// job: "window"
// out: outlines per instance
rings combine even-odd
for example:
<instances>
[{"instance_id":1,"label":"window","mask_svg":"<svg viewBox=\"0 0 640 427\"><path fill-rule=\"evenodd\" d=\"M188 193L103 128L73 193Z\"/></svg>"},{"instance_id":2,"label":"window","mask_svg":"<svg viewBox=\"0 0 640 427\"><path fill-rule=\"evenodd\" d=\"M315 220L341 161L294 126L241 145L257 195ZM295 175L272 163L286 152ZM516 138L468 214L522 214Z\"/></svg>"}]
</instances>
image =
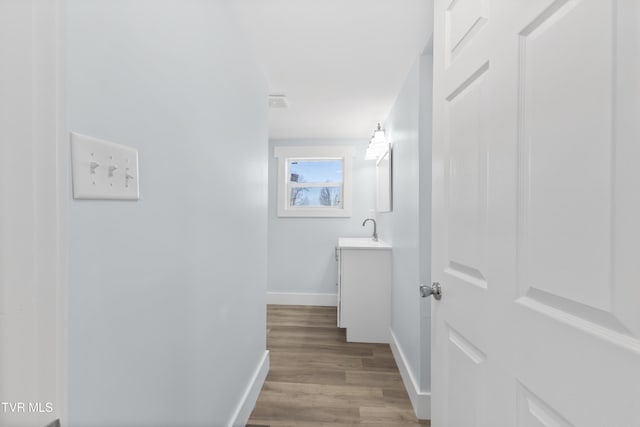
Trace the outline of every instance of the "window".
<instances>
[{"instance_id":1,"label":"window","mask_svg":"<svg viewBox=\"0 0 640 427\"><path fill-rule=\"evenodd\" d=\"M287 217L351 217L351 172L353 152L353 148L342 146L313 147L309 146L290 147L279 146L273 151L278 160L278 216Z\"/></svg>"}]
</instances>

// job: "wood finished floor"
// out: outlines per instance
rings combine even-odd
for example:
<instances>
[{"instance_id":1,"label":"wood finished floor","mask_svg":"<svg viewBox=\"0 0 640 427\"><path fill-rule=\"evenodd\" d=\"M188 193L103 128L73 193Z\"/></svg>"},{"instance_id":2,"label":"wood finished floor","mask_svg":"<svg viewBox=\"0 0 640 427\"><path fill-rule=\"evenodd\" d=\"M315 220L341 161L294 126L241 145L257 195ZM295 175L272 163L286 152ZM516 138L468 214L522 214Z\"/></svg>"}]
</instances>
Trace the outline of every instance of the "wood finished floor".
<instances>
[{"instance_id":1,"label":"wood finished floor","mask_svg":"<svg viewBox=\"0 0 640 427\"><path fill-rule=\"evenodd\" d=\"M428 421L417 421L389 346L385 344L346 343L344 330L336 327L336 307L279 306L269 305L267 311L267 346L270 351L270 371L247 426L273 427L364 426L389 427L430 426Z\"/></svg>"}]
</instances>

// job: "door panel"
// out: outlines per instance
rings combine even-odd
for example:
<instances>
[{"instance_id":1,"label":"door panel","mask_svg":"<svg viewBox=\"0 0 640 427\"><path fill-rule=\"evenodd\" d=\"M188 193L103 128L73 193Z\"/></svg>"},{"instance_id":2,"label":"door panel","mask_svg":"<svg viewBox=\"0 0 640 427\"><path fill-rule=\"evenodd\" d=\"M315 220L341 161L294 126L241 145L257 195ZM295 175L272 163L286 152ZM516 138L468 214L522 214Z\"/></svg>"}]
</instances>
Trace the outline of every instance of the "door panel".
<instances>
[{"instance_id":1,"label":"door panel","mask_svg":"<svg viewBox=\"0 0 640 427\"><path fill-rule=\"evenodd\" d=\"M520 384L518 384L518 427L573 427L570 423L563 418L544 402Z\"/></svg>"},{"instance_id":2,"label":"door panel","mask_svg":"<svg viewBox=\"0 0 640 427\"><path fill-rule=\"evenodd\" d=\"M483 288L487 286L484 273L486 262L486 165L487 161L486 150L486 133L483 127L486 122L483 116L488 109L486 80L485 75L487 71L486 67L475 74L446 98L446 110L448 137L447 145L450 152L448 168L449 193L447 197L449 218L448 238L449 246L449 262L446 272L466 282Z\"/></svg>"},{"instance_id":3,"label":"door panel","mask_svg":"<svg viewBox=\"0 0 640 427\"><path fill-rule=\"evenodd\" d=\"M446 54L447 64L450 64L463 49L469 41L473 40L475 36L482 28L486 23L488 19L488 0L457 0L450 2L446 10Z\"/></svg>"},{"instance_id":4,"label":"door panel","mask_svg":"<svg viewBox=\"0 0 640 427\"><path fill-rule=\"evenodd\" d=\"M522 116L519 126L519 140L521 157L520 224L521 283L525 295L529 289L544 291L548 301L561 297L573 303L574 310L585 313L580 307L597 309L608 313L611 309L611 249L612 155L614 151L612 116L612 2L567 2L560 8L550 8L527 24L520 33L519 106Z\"/></svg>"},{"instance_id":5,"label":"door panel","mask_svg":"<svg viewBox=\"0 0 640 427\"><path fill-rule=\"evenodd\" d=\"M432 423L435 427L590 426L626 427L640 426L640 331L640 263L636 254L640 253L640 167L640 2L629 0L492 0L477 2L441 0L435 2L432 265L434 281L441 282L443 297L432 304Z\"/></svg>"},{"instance_id":6,"label":"door panel","mask_svg":"<svg viewBox=\"0 0 640 427\"><path fill-rule=\"evenodd\" d=\"M447 368L446 375L448 379L446 394L447 398L446 425L465 426L473 427L479 425L478 423L482 418L480 414L484 407L486 370L486 358L485 354L452 328L448 328L447 360ZM465 407L465 411L459 411L458 408L461 402Z\"/></svg>"},{"instance_id":7,"label":"door panel","mask_svg":"<svg viewBox=\"0 0 640 427\"><path fill-rule=\"evenodd\" d=\"M487 290L491 285L487 280L487 149L489 145L486 115L490 104L488 83L491 72L488 57L488 40L486 30L489 19L488 1L459 0L437 4L434 43L442 42L441 49L434 50L434 99L439 100L434 106L433 198L434 216L432 235L434 242L432 266L443 274L438 279L446 283L449 298L442 299L435 308L446 314L433 319L432 343L432 389L444 391L440 394L434 392L432 402L432 418L447 426L482 426L486 409L487 383L487 329L486 305ZM450 305L450 301L456 301L456 308Z\"/></svg>"}]
</instances>

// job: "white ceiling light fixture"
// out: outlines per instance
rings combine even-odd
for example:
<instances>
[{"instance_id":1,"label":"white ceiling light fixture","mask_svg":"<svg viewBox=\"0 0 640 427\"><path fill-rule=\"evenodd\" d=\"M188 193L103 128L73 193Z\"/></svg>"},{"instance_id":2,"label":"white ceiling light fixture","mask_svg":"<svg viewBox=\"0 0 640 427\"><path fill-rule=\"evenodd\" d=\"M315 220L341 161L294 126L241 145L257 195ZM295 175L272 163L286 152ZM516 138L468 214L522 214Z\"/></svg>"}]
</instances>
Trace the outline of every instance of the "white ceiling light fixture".
<instances>
[{"instance_id":1,"label":"white ceiling light fixture","mask_svg":"<svg viewBox=\"0 0 640 427\"><path fill-rule=\"evenodd\" d=\"M389 142L386 138L384 130L381 127L380 123L378 123L377 128L374 132L367 149L365 156L365 160L377 160L382 154L386 152L389 147Z\"/></svg>"},{"instance_id":2,"label":"white ceiling light fixture","mask_svg":"<svg viewBox=\"0 0 640 427\"><path fill-rule=\"evenodd\" d=\"M269 108L280 109L284 109L288 108L288 101L285 94L271 94L268 96L269 104Z\"/></svg>"}]
</instances>

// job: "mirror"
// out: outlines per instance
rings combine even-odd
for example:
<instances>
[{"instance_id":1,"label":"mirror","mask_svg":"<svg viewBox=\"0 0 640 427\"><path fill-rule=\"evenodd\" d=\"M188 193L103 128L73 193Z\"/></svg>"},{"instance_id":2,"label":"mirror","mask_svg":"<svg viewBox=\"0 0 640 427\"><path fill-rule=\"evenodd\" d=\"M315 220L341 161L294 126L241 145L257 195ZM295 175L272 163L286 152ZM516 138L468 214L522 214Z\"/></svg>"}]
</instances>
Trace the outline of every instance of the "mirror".
<instances>
[{"instance_id":1,"label":"mirror","mask_svg":"<svg viewBox=\"0 0 640 427\"><path fill-rule=\"evenodd\" d=\"M376 169L376 212L392 212L392 151L389 143L384 151L377 160Z\"/></svg>"}]
</instances>

